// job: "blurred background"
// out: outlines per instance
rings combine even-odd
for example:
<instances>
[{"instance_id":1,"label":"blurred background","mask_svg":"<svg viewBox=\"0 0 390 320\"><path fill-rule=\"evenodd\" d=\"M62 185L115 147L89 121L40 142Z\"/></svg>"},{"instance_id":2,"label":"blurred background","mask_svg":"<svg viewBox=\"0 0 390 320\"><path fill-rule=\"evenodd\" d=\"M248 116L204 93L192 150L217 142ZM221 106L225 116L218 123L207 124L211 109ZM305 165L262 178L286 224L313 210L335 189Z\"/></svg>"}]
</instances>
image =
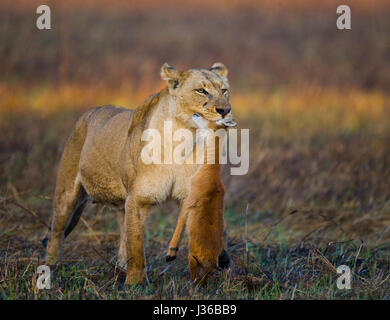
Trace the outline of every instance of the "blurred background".
<instances>
[{"instance_id":1,"label":"blurred background","mask_svg":"<svg viewBox=\"0 0 390 320\"><path fill-rule=\"evenodd\" d=\"M375 249L384 266L389 266L388 251L377 251L388 247L390 240L390 2L386 0L366 1L362 0L346 1L285 0L263 1L236 0L160 1L155 0L129 1L90 0L44 1L51 9L52 30L38 30L35 25L38 2L1 0L0 7L0 247L5 248L11 239L15 246L15 254L22 254L25 243L39 255L41 251L38 240L47 231L42 221L49 223L58 161L67 138L77 118L87 109L98 105L115 104L134 109L143 99L164 87L159 75L160 66L166 61L177 69L208 67L219 60L228 67L233 110L241 128L250 128L250 170L246 176L229 176L226 169L223 176L227 191L225 204L229 238L238 243L243 236L243 224L248 223L248 237L254 248L285 244L289 246L320 245L348 241L363 241L367 250ZM71 236L77 249L84 245L86 239L97 238L114 247L118 236L114 213L104 208L105 214L96 216L93 207L85 216L85 220ZM178 212L171 203L154 209L149 237L157 241L153 248L165 247L173 230ZM352 30L337 30L336 25L336 7L341 4L349 4L352 14ZM69 248L68 254L78 255Z\"/></svg>"}]
</instances>

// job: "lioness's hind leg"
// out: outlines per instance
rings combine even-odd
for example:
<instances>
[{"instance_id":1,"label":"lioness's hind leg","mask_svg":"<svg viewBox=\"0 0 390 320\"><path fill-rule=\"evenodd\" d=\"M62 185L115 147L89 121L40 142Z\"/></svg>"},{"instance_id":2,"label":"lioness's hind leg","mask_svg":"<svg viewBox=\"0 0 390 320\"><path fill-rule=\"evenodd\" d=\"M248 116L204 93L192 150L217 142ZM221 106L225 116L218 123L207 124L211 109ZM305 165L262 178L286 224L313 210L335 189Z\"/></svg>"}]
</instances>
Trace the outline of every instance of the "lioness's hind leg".
<instances>
[{"instance_id":1,"label":"lioness's hind leg","mask_svg":"<svg viewBox=\"0 0 390 320\"><path fill-rule=\"evenodd\" d=\"M61 260L61 254L63 242L66 236L70 233L77 223L79 219L87 201L87 194L79 182L76 182L72 190L68 190L56 196L51 229L48 241L47 247L46 264L53 264Z\"/></svg>"},{"instance_id":2,"label":"lioness's hind leg","mask_svg":"<svg viewBox=\"0 0 390 320\"><path fill-rule=\"evenodd\" d=\"M64 149L59 166L58 171L54 201L54 207L52 219L51 229L47 245L47 249L46 260L47 264L53 264L59 260L61 256L61 248L63 240L68 233L75 227L87 201L87 194L82 186L78 175L80 155L84 144L86 131L85 122L85 118L88 114L84 114L79 120Z\"/></svg>"}]
</instances>

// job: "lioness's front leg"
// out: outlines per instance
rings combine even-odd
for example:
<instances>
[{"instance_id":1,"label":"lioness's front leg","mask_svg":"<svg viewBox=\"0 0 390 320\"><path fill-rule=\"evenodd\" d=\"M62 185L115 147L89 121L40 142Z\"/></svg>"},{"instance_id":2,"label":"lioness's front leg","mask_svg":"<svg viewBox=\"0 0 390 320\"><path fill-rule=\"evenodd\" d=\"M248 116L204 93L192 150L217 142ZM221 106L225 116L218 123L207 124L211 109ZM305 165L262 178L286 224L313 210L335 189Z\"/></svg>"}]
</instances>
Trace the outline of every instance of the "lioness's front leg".
<instances>
[{"instance_id":1,"label":"lioness's front leg","mask_svg":"<svg viewBox=\"0 0 390 320\"><path fill-rule=\"evenodd\" d=\"M149 205L141 201L137 200L137 196L129 196L126 201L125 208L126 233L127 239L126 238L127 246L127 273L125 283L130 284L143 283L145 279L145 273L144 248L143 243L146 223L149 210Z\"/></svg>"},{"instance_id":2,"label":"lioness's front leg","mask_svg":"<svg viewBox=\"0 0 390 320\"><path fill-rule=\"evenodd\" d=\"M127 257L126 232L125 212L123 210L119 210L117 214L117 220L120 231L120 243L118 253L118 262L121 268L126 269Z\"/></svg>"}]
</instances>

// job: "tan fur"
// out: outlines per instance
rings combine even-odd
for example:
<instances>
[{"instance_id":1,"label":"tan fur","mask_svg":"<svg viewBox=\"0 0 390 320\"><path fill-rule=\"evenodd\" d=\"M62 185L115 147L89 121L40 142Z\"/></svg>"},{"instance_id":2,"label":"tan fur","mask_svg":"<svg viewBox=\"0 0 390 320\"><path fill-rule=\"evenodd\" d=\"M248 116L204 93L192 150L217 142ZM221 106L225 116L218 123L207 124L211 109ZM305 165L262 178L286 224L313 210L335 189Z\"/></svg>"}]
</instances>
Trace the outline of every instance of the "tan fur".
<instances>
[{"instance_id":1,"label":"tan fur","mask_svg":"<svg viewBox=\"0 0 390 320\"><path fill-rule=\"evenodd\" d=\"M172 120L174 130L181 128L196 130L196 125L192 120L193 113L198 113L208 123L213 123L222 118L215 108L230 109L228 94L223 94L221 89L228 89L227 70L222 64L216 64L210 69L192 69L180 72L165 64L161 69L161 75L167 82L167 87L157 94L149 98L136 109L132 110L116 107L102 107L89 110L77 122L75 128L66 145L60 162L57 179L51 230L47 248L46 262L52 264L60 260L62 243L66 233L73 228L79 217L87 199L91 198L96 202L114 205L120 212L121 235L119 255L120 264L127 267L126 284L143 282L145 278L145 269L143 240L145 231L145 225L151 205L162 202L171 197L182 203L189 193L191 177L198 171L200 165L173 165L144 164L139 155L145 143L140 140L144 129L154 128L162 132L164 120ZM194 91L199 88L205 88L210 94L204 97ZM230 113L224 117L231 117Z\"/></svg>"}]
</instances>

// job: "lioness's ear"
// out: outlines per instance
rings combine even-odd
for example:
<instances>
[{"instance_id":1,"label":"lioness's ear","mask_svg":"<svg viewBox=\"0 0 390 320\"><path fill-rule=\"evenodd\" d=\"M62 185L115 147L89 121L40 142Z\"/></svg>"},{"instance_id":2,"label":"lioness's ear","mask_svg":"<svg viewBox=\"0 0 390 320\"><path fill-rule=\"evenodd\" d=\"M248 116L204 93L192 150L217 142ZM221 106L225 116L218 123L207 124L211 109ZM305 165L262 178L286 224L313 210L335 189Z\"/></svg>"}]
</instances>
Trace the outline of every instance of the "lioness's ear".
<instances>
[{"instance_id":1,"label":"lioness's ear","mask_svg":"<svg viewBox=\"0 0 390 320\"><path fill-rule=\"evenodd\" d=\"M161 68L160 74L162 79L168 81L178 81L180 73L180 72L175 69L167 63L164 63Z\"/></svg>"},{"instance_id":2,"label":"lioness's ear","mask_svg":"<svg viewBox=\"0 0 390 320\"><path fill-rule=\"evenodd\" d=\"M220 62L215 62L217 63L214 63L210 69L210 70L218 75L222 78L226 80L227 80L228 70L224 64Z\"/></svg>"}]
</instances>

